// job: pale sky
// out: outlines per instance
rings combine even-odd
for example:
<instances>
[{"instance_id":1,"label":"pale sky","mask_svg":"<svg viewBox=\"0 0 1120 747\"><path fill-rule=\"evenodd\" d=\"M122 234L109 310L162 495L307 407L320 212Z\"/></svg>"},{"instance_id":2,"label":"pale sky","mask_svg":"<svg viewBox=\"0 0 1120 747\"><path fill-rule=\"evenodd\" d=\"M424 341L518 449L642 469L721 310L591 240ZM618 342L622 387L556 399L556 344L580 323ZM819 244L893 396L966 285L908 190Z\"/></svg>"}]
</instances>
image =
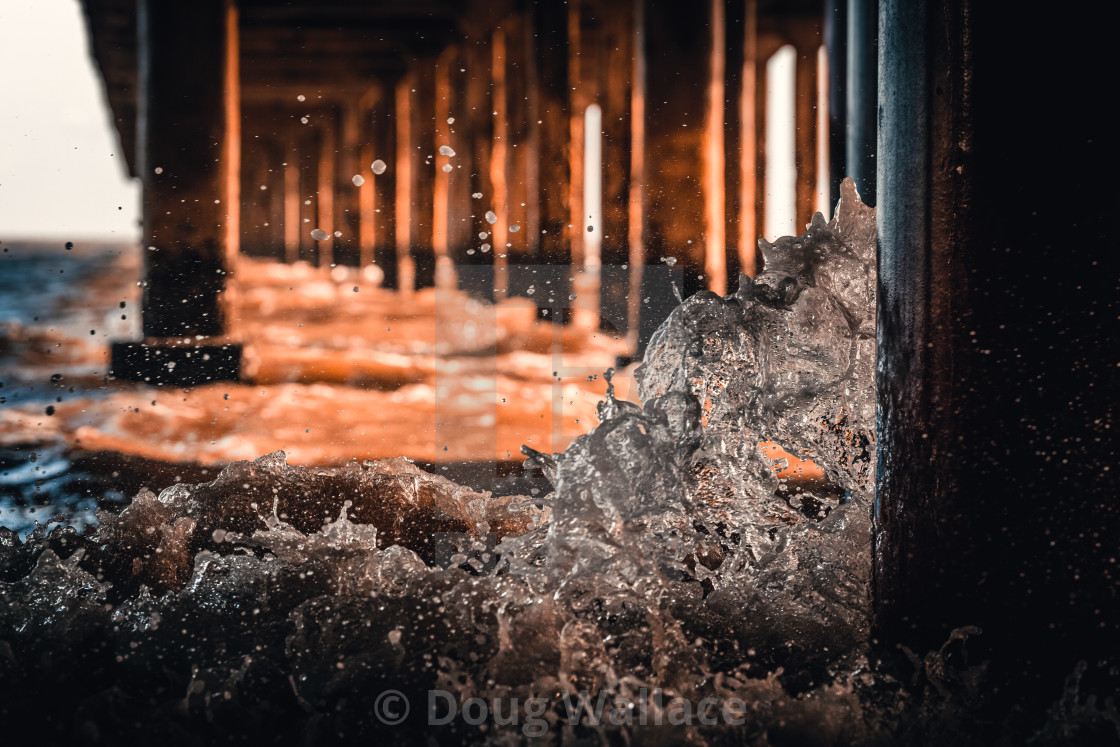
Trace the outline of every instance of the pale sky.
<instances>
[{"instance_id":1,"label":"pale sky","mask_svg":"<svg viewBox=\"0 0 1120 747\"><path fill-rule=\"evenodd\" d=\"M133 242L139 239L139 186L127 177L126 166L103 92L103 85L92 63L78 0L0 0L0 241L10 242L16 239L108 239Z\"/></svg>"}]
</instances>

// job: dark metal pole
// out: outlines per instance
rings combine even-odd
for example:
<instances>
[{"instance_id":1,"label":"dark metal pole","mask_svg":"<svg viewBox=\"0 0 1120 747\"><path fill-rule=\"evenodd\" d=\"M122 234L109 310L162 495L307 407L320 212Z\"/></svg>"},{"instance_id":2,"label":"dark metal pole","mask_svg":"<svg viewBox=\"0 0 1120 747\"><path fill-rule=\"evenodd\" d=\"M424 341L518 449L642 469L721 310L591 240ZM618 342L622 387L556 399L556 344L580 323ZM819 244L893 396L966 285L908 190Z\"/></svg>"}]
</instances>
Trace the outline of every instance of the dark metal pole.
<instances>
[{"instance_id":1,"label":"dark metal pole","mask_svg":"<svg viewBox=\"0 0 1120 747\"><path fill-rule=\"evenodd\" d=\"M825 0L823 33L828 65L829 174L829 201L834 206L839 194L840 183L846 175L847 77L847 28L848 0Z\"/></svg>"},{"instance_id":2,"label":"dark metal pole","mask_svg":"<svg viewBox=\"0 0 1120 747\"><path fill-rule=\"evenodd\" d=\"M877 67L878 13L877 0L848 0L847 37L847 84L845 113L847 117L846 174L853 179L863 201L870 205L876 205L876 163L875 158L878 108L877 93Z\"/></svg>"},{"instance_id":3,"label":"dark metal pole","mask_svg":"<svg viewBox=\"0 0 1120 747\"><path fill-rule=\"evenodd\" d=\"M1116 368L1115 294L1116 198L1113 179L1100 165L1118 163L1108 108L1085 106L1096 94L1088 71L1104 69L1107 45L1102 31L1059 15L1022 14L967 0L883 0L880 7L878 180L879 192L878 463L873 582L876 636L886 652L900 644L922 653L940 645L955 626L978 625L984 634L970 645L973 661L990 660L989 694L1033 705L1039 715L1062 694L1062 681L1081 659L1093 664L1114 653L1120 634L1116 548L1120 542L1120 510L1113 485L1116 456L1110 426ZM1079 43L1053 56L1033 54L1063 37Z\"/></svg>"}]
</instances>

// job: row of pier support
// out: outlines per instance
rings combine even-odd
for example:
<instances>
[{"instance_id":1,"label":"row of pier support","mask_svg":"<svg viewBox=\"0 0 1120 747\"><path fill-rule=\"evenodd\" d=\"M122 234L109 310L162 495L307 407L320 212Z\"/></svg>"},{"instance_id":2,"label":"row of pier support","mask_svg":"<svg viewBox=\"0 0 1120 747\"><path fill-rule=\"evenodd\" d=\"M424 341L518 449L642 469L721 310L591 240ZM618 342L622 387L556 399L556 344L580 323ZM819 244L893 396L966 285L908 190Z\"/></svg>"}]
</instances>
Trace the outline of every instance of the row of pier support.
<instances>
[{"instance_id":1,"label":"row of pier support","mask_svg":"<svg viewBox=\"0 0 1120 747\"><path fill-rule=\"evenodd\" d=\"M638 349L663 315L640 308L645 264L674 265L687 293L704 287L725 294L757 266L756 243L770 208L783 202L767 179L767 62L784 46L794 51L793 181L791 233L809 220L826 185L827 89L821 83L821 9L714 0L693 7L650 0L519 4L457 11L449 28L423 27L406 54L361 66L376 43L377 25L329 28L309 22L276 24L268 3L212 0L187 5L141 1L138 7L139 70L136 168L144 183L145 263L144 333L150 338L227 337L228 279L238 252L290 262L379 266L386 284L406 294L421 286L456 286L456 266L487 266L485 287L467 289L495 300L526 292L511 281L510 265L571 264L573 315L596 327L605 318Z\"/></svg>"}]
</instances>

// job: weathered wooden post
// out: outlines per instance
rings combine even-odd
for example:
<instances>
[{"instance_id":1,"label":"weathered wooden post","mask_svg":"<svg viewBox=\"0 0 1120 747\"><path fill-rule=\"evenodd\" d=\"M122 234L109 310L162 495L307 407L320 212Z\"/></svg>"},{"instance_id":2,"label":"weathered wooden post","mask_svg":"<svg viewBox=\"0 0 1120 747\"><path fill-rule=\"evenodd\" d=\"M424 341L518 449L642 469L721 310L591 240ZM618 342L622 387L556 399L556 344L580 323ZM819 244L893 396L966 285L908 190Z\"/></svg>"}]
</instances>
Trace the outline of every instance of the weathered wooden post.
<instances>
[{"instance_id":1,"label":"weathered wooden post","mask_svg":"<svg viewBox=\"0 0 1120 747\"><path fill-rule=\"evenodd\" d=\"M432 60L424 58L415 63L407 75L398 82L396 89L396 182L396 207L397 287L402 294L408 295L418 287L432 285L434 274L433 240L432 228L436 162L435 127L435 66Z\"/></svg>"},{"instance_id":2,"label":"weathered wooden post","mask_svg":"<svg viewBox=\"0 0 1120 747\"><path fill-rule=\"evenodd\" d=\"M637 356L641 354L640 326L642 314L642 284L645 261L645 188L646 170L645 159L646 63L645 40L645 10L642 0L634 0L631 35L631 51L630 140L631 149L628 206L628 256L627 341L631 355Z\"/></svg>"},{"instance_id":3,"label":"weathered wooden post","mask_svg":"<svg viewBox=\"0 0 1120 747\"><path fill-rule=\"evenodd\" d=\"M397 196L396 144L398 124L396 110L398 81L390 80L385 82L385 91L379 98L371 102L370 122L372 147L366 153L369 160L363 158L363 169L370 168L373 175L372 190L366 205L370 222L363 222L364 230L374 229L364 234L370 241L368 247L364 244L363 252L368 251L373 259L385 273L384 285L389 288L398 285L398 250L396 238L397 226L396 200ZM379 175L371 167L378 161L382 162Z\"/></svg>"},{"instance_id":4,"label":"weathered wooden post","mask_svg":"<svg viewBox=\"0 0 1120 747\"><path fill-rule=\"evenodd\" d=\"M412 143L414 142L412 110L415 104L415 78L410 74L399 80L396 86L395 99L395 206L396 286L401 295L409 296L415 289L415 263L412 256L413 234L412 210L415 197L415 162Z\"/></svg>"},{"instance_id":5,"label":"weathered wooden post","mask_svg":"<svg viewBox=\"0 0 1120 747\"><path fill-rule=\"evenodd\" d=\"M799 23L794 34L796 55L795 72L795 138L796 200L795 224L799 231L810 222L815 211L817 182L817 125L818 83L817 79L818 51L821 44L819 26L815 21Z\"/></svg>"},{"instance_id":6,"label":"weathered wooden post","mask_svg":"<svg viewBox=\"0 0 1120 747\"><path fill-rule=\"evenodd\" d=\"M326 238L316 240L316 258L318 267L328 267L334 265L335 235L335 190L337 146L336 135L337 122L334 110L328 109L316 117L318 136L316 197L317 215L315 222L316 227L327 234Z\"/></svg>"},{"instance_id":7,"label":"weathered wooden post","mask_svg":"<svg viewBox=\"0 0 1120 747\"><path fill-rule=\"evenodd\" d=\"M359 226L358 230L359 246L359 266L364 268L375 262L376 250L378 242L378 206L376 184L382 178L372 172L372 165L377 157L374 143L373 118L367 100L364 96L357 109L360 124L359 139L363 140L360 146L359 165L358 173L364 176L359 192Z\"/></svg>"},{"instance_id":8,"label":"weathered wooden post","mask_svg":"<svg viewBox=\"0 0 1120 747\"><path fill-rule=\"evenodd\" d=\"M709 43L707 53L707 78L702 151L704 211L704 264L706 288L722 296L727 291L725 200L725 140L724 135L725 117L726 41L726 24L724 0L709 0Z\"/></svg>"},{"instance_id":9,"label":"weathered wooden post","mask_svg":"<svg viewBox=\"0 0 1120 747\"><path fill-rule=\"evenodd\" d=\"M415 288L434 286L435 263L432 207L435 195L435 175L438 170L438 150L435 121L436 105L436 63L433 57L424 55L413 65L414 75L410 103L411 127L411 152L413 157L411 221L410 232L413 261L416 269Z\"/></svg>"},{"instance_id":10,"label":"weathered wooden post","mask_svg":"<svg viewBox=\"0 0 1120 747\"><path fill-rule=\"evenodd\" d=\"M646 57L648 81L657 81L657 94L648 97L646 103L646 158L647 264L659 263L662 257L674 257L676 269L683 270L684 293L690 293L705 287L705 251L706 201L703 147L708 96L707 89L712 41L710 25L711 4L676 4L645 1ZM665 316L646 306L651 313L646 320L654 326Z\"/></svg>"},{"instance_id":11,"label":"weathered wooden post","mask_svg":"<svg viewBox=\"0 0 1120 747\"><path fill-rule=\"evenodd\" d=\"M494 272L493 291L495 300L502 300L508 296L509 289L507 240L509 223L509 193L508 177L509 173L506 44L506 30L500 27L494 30L490 43L491 57L490 63L492 135L489 164L489 201L495 218L489 229L494 256L493 261Z\"/></svg>"},{"instance_id":12,"label":"weathered wooden post","mask_svg":"<svg viewBox=\"0 0 1120 747\"><path fill-rule=\"evenodd\" d=\"M569 67L566 46L568 31L567 9L560 5L542 4L534 8L532 18L534 33L537 43L535 48L537 77L535 83L538 99L540 126L539 177L539 194L540 258L542 262L563 265L571 261L570 243L564 240L569 234L570 215L568 208L570 169L566 146L569 133L570 102L568 81Z\"/></svg>"},{"instance_id":13,"label":"weathered wooden post","mask_svg":"<svg viewBox=\"0 0 1120 747\"><path fill-rule=\"evenodd\" d=\"M598 328L604 315L610 326L625 334L627 330L629 280L627 267L631 241L630 228L631 97L634 53L633 8L624 2L614 4L584 0L569 5L567 22L568 156L567 232L574 269L572 317L582 328ZM546 178L542 178L543 205L540 223L547 232L552 212ZM556 102L544 96L541 107L545 117L555 116ZM553 123L545 121L542 130L542 151L548 148L548 135ZM549 78L558 71L542 61L541 72ZM550 254L549 242L542 242L542 256ZM596 196L590 205L584 198ZM589 120L594 127L586 129Z\"/></svg>"},{"instance_id":14,"label":"weathered wooden post","mask_svg":"<svg viewBox=\"0 0 1120 747\"><path fill-rule=\"evenodd\" d=\"M242 347L228 338L227 290L237 248L240 166L236 7L228 0L203 0L191 4L142 0L138 1L139 85L137 164L143 180L144 288L142 307L144 343L115 343L112 348L112 375L157 384L188 385L239 377Z\"/></svg>"},{"instance_id":15,"label":"weathered wooden post","mask_svg":"<svg viewBox=\"0 0 1120 747\"><path fill-rule=\"evenodd\" d=\"M453 97L451 84L452 68L457 58L457 49L450 45L440 55L436 62L435 83L435 128L436 166L433 204L432 238L435 264L434 286L443 289L455 289L458 285L457 274L450 254L453 236L458 236L453 207L453 186L465 179L463 174L456 172L456 167L462 164L457 152L464 149L451 134L454 118L451 114Z\"/></svg>"},{"instance_id":16,"label":"weathered wooden post","mask_svg":"<svg viewBox=\"0 0 1120 747\"><path fill-rule=\"evenodd\" d=\"M447 145L454 152L453 156L436 155L440 168L436 177L443 175L447 180L441 184L446 191L446 201L441 210L441 199L437 194L437 222L443 220L446 245L446 270L441 274L437 266L437 286L459 288L458 266L473 263L467 260L480 256L481 241L477 236L476 222L483 220L478 201L472 197L482 176L477 174L475 142L483 139L471 125L482 113L476 110L477 102L472 104L469 94L472 85L479 86L473 80L478 71L471 69L468 48L471 44L469 36L446 48L440 55L436 81L436 108L437 146ZM443 172L443 164L452 166L449 172Z\"/></svg>"},{"instance_id":17,"label":"weathered wooden post","mask_svg":"<svg viewBox=\"0 0 1120 747\"><path fill-rule=\"evenodd\" d=\"M282 162L284 195L283 199L284 253L286 262L293 263L300 259L300 243L301 229L300 220L302 200L300 189L301 183L300 152L293 136L284 149L284 161Z\"/></svg>"},{"instance_id":18,"label":"weathered wooden post","mask_svg":"<svg viewBox=\"0 0 1120 747\"><path fill-rule=\"evenodd\" d=\"M531 21L527 11L511 14L503 21L505 64L504 80L505 94L505 109L499 111L499 118L505 117L507 209L504 216L507 223L506 241L500 247L508 254L510 295L526 295L529 287L541 287L542 278L534 272L519 271L519 267L534 264L539 232L539 132L536 91L531 78L535 75L534 44Z\"/></svg>"},{"instance_id":19,"label":"weathered wooden post","mask_svg":"<svg viewBox=\"0 0 1120 747\"><path fill-rule=\"evenodd\" d=\"M269 242L268 256L283 261L285 257L284 192L284 151L281 143L270 140L264 150L267 160L267 172L266 181L268 197L268 214L269 222L267 235Z\"/></svg>"},{"instance_id":20,"label":"weathered wooden post","mask_svg":"<svg viewBox=\"0 0 1120 747\"><path fill-rule=\"evenodd\" d=\"M268 179L269 162L265 143L259 140L247 138L243 149L242 192L246 197L240 204L241 217L240 250L248 256L261 257L270 256L270 239L269 235L270 221ZM261 190L262 184L267 189Z\"/></svg>"},{"instance_id":21,"label":"weathered wooden post","mask_svg":"<svg viewBox=\"0 0 1120 747\"><path fill-rule=\"evenodd\" d=\"M368 90L364 94L352 93L344 97L340 105L339 147L337 161L335 205L335 218L337 229L343 235L336 240L336 264L362 266L361 224L363 211L362 195L369 196L364 182L372 180L370 169L372 157L362 166L363 137L368 136L368 131L363 131L363 109L362 102ZM361 185L354 181L355 176L361 176Z\"/></svg>"},{"instance_id":22,"label":"weathered wooden post","mask_svg":"<svg viewBox=\"0 0 1120 747\"><path fill-rule=\"evenodd\" d=\"M743 42L739 111L739 231L737 245L739 272L754 277L757 273L757 240L762 222L759 184L764 158L760 159L761 145L762 100L758 91L765 91L764 78L761 74L758 53L758 0L746 0L743 19Z\"/></svg>"},{"instance_id":23,"label":"weathered wooden post","mask_svg":"<svg viewBox=\"0 0 1120 747\"><path fill-rule=\"evenodd\" d=\"M572 262L577 269L573 282L573 318L585 328L598 328L604 317L611 326L624 334L627 321L629 280L627 271L620 268L629 258L629 211L631 83L633 48L633 8L628 5L583 0L569 5L568 41L569 123L569 197ZM593 204L586 204L587 195L598 195ZM592 153L584 152L589 144Z\"/></svg>"},{"instance_id":24,"label":"weathered wooden post","mask_svg":"<svg viewBox=\"0 0 1120 747\"><path fill-rule=\"evenodd\" d=\"M594 227L602 242L600 250L601 274L600 307L604 322L603 328L625 334L629 331L629 241L631 160L633 156L631 119L632 113L635 8L631 2L600 3L598 28L585 29L583 54L597 47L596 66L590 71L597 76L601 111L601 226Z\"/></svg>"},{"instance_id":25,"label":"weathered wooden post","mask_svg":"<svg viewBox=\"0 0 1120 747\"><path fill-rule=\"evenodd\" d=\"M875 632L886 653L903 644L920 654L939 646L954 626L977 625L984 635L969 641L970 661L992 660L989 689L997 697L1035 704L1038 716L1062 695L1062 680L1083 659L1091 665L1115 652L1120 633L1116 549L1120 541L1120 517L1115 490L1116 453L1109 420L1116 383L1115 295L1114 250L1119 242L1114 197L1094 165L1117 163L1113 121L1107 107L1086 106L1097 93L1089 71L1104 69L1112 52L1104 25L1085 24L1077 15L1012 13L996 5L955 0L886 0L880 5L878 179L879 265L878 370L879 428L874 570ZM1078 39L1059 54L1037 54L1059 39Z\"/></svg>"}]
</instances>

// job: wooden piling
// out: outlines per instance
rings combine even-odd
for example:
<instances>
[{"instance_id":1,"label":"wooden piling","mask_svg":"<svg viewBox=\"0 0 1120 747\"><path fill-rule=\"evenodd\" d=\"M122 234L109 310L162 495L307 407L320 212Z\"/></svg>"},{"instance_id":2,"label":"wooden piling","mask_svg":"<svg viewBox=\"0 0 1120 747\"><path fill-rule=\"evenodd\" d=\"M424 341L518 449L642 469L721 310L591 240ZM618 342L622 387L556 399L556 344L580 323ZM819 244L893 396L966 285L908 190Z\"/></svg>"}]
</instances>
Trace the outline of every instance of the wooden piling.
<instances>
[{"instance_id":1,"label":"wooden piling","mask_svg":"<svg viewBox=\"0 0 1120 747\"><path fill-rule=\"evenodd\" d=\"M239 174L238 147L228 143L238 113L229 110L231 94L226 93L236 52L227 4L221 0L205 0L192 7L142 0L139 7L141 81L138 160L143 180L144 267L143 327L146 337L215 336L228 332L224 293L231 268L231 223L236 221L226 203L235 197ZM191 67L181 64L185 56L197 60Z\"/></svg>"},{"instance_id":2,"label":"wooden piling","mask_svg":"<svg viewBox=\"0 0 1120 747\"><path fill-rule=\"evenodd\" d=\"M415 290L415 265L411 253L413 227L412 222L412 212L414 171L412 153L412 120L413 96L411 92L415 79L407 75L397 83L395 95L396 148L395 159L395 232L397 289L404 296L409 296Z\"/></svg>"},{"instance_id":3,"label":"wooden piling","mask_svg":"<svg viewBox=\"0 0 1120 747\"><path fill-rule=\"evenodd\" d=\"M153 384L189 384L239 376L241 348L230 340L227 291L238 241L240 146L228 140L239 135L239 109L237 93L237 15L230 0L205 0L189 5L142 0L137 5L139 42L138 168L143 180L143 221L144 227L142 325L146 343L114 343L110 367L114 376L143 380ZM186 57L195 61L190 67L181 63Z\"/></svg>"},{"instance_id":4,"label":"wooden piling","mask_svg":"<svg viewBox=\"0 0 1120 747\"><path fill-rule=\"evenodd\" d=\"M315 246L318 267L328 267L334 265L335 225L334 208L335 204L336 142L336 126L335 111L327 110L316 118L318 135L317 170L317 213L316 224L317 228L327 234L325 239L317 239Z\"/></svg>"},{"instance_id":5,"label":"wooden piling","mask_svg":"<svg viewBox=\"0 0 1120 747\"><path fill-rule=\"evenodd\" d=\"M436 288L452 289L457 287L457 275L450 254L450 246L453 221L451 202L453 181L463 176L456 173L457 160L456 142L451 133L451 102L452 98L451 69L458 51L453 47L447 47L437 60L435 75L435 164L433 200L432 241L435 264L434 284ZM450 149L456 156L446 155L440 151L445 147Z\"/></svg>"},{"instance_id":6,"label":"wooden piling","mask_svg":"<svg viewBox=\"0 0 1120 747\"><path fill-rule=\"evenodd\" d=\"M757 244L762 217L759 210L760 196L758 175L761 171L759 155L761 141L759 123L761 118L759 93L760 69L758 57L757 16L757 0L746 0L743 25L743 57L739 103L740 144L739 153L739 233L737 245L739 272L754 278L758 270L756 262Z\"/></svg>"},{"instance_id":7,"label":"wooden piling","mask_svg":"<svg viewBox=\"0 0 1120 747\"><path fill-rule=\"evenodd\" d=\"M725 224L724 127L725 56L725 25L724 0L709 0L710 10L707 86L703 138L703 172L705 280L708 289L720 295L727 293Z\"/></svg>"},{"instance_id":8,"label":"wooden piling","mask_svg":"<svg viewBox=\"0 0 1120 747\"><path fill-rule=\"evenodd\" d=\"M493 260L494 272L493 290L495 301L507 298L509 290L507 236L509 206L507 172L509 167L506 74L506 35L504 29L499 28L494 31L491 41L490 71L492 84L491 97L492 136L489 169L490 190L492 196L489 203L497 220L488 227L494 256Z\"/></svg>"},{"instance_id":9,"label":"wooden piling","mask_svg":"<svg viewBox=\"0 0 1120 747\"><path fill-rule=\"evenodd\" d=\"M817 130L818 124L817 111L818 89L817 81L819 34L807 24L799 29L798 42L795 46L796 53L795 74L795 164L796 174L795 231L800 232L808 225L815 210L817 187Z\"/></svg>"}]
</instances>

